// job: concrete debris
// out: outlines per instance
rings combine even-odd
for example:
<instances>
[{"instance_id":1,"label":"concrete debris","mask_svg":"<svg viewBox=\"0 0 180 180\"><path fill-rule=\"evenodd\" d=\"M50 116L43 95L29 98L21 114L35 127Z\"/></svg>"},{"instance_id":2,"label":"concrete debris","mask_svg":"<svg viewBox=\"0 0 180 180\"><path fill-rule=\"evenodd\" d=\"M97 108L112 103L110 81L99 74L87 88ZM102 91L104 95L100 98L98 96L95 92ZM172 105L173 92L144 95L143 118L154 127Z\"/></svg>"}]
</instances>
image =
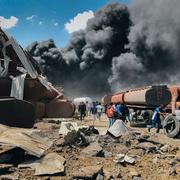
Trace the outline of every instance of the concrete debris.
<instances>
[{"instance_id":1,"label":"concrete debris","mask_svg":"<svg viewBox=\"0 0 180 180\"><path fill-rule=\"evenodd\" d=\"M36 130L25 129L17 128L10 128L6 126L2 125L0 125L0 145L4 146L13 147L18 147L24 150L29 154L37 157L41 157L47 149L49 149L52 144L52 142L48 141L47 138L42 137L38 134Z\"/></svg>"},{"instance_id":2,"label":"concrete debris","mask_svg":"<svg viewBox=\"0 0 180 180\"><path fill-rule=\"evenodd\" d=\"M53 174L64 173L65 168L64 167L65 159L61 156L56 153L49 153L44 157L40 159L33 162L27 162L19 165L18 167L20 168L31 167L33 169L35 169L35 174L33 175L51 175Z\"/></svg>"},{"instance_id":3,"label":"concrete debris","mask_svg":"<svg viewBox=\"0 0 180 180\"><path fill-rule=\"evenodd\" d=\"M82 153L88 156L94 157L92 156L96 157L94 156L99 157L104 156L103 150L101 146L100 147L99 143L95 142L93 144L92 142L89 146L82 150Z\"/></svg>"},{"instance_id":4,"label":"concrete debris","mask_svg":"<svg viewBox=\"0 0 180 180\"><path fill-rule=\"evenodd\" d=\"M125 154L117 154L114 160L112 160L116 163L125 164L127 163L130 164L134 164L136 162L135 158L129 156Z\"/></svg>"},{"instance_id":5,"label":"concrete debris","mask_svg":"<svg viewBox=\"0 0 180 180\"><path fill-rule=\"evenodd\" d=\"M169 149L169 145L165 145L159 149L161 150L161 151L165 153L166 151L167 153Z\"/></svg>"},{"instance_id":6,"label":"concrete debris","mask_svg":"<svg viewBox=\"0 0 180 180\"><path fill-rule=\"evenodd\" d=\"M84 166L77 171L71 174L73 180L86 179L91 179L89 180L93 179L92 180L97 178L99 174L103 174L103 167L100 165L95 165L93 166Z\"/></svg>"},{"instance_id":7,"label":"concrete debris","mask_svg":"<svg viewBox=\"0 0 180 180\"><path fill-rule=\"evenodd\" d=\"M85 146L89 145L89 143L86 139L85 135L81 132L79 131L74 131L76 130L69 132L68 133L64 138L64 145L74 146L81 147L87 147Z\"/></svg>"},{"instance_id":8,"label":"concrete debris","mask_svg":"<svg viewBox=\"0 0 180 180\"><path fill-rule=\"evenodd\" d=\"M65 135L64 136L68 134L68 132L74 131L78 131L79 128L78 127L77 123L73 122L62 122L60 127L59 134Z\"/></svg>"},{"instance_id":9,"label":"concrete debris","mask_svg":"<svg viewBox=\"0 0 180 180\"><path fill-rule=\"evenodd\" d=\"M90 145L88 144L94 140L96 139L93 137L99 133L98 130L97 130L93 127L89 127L87 128L79 128L79 130L77 131L73 130L69 132L68 132L66 136L64 136L64 145L68 145L73 146L73 145L79 147L84 147L88 145Z\"/></svg>"},{"instance_id":10,"label":"concrete debris","mask_svg":"<svg viewBox=\"0 0 180 180\"><path fill-rule=\"evenodd\" d=\"M113 135L113 136L117 138L120 137L120 136L125 134L129 132L129 130L126 126L122 120L116 120L114 124L108 129L108 132Z\"/></svg>"}]
</instances>

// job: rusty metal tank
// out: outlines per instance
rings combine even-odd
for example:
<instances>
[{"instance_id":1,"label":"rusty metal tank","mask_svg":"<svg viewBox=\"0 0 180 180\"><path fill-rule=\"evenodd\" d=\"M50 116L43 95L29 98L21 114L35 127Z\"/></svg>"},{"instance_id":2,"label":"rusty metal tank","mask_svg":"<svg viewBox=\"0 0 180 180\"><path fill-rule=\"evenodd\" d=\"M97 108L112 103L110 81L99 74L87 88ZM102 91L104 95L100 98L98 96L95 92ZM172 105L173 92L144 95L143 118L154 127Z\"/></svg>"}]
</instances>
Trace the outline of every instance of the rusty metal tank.
<instances>
[{"instance_id":1,"label":"rusty metal tank","mask_svg":"<svg viewBox=\"0 0 180 180\"><path fill-rule=\"evenodd\" d=\"M138 105L153 106L166 105L170 103L171 101L171 94L167 86L150 86L146 87L140 88L130 90L126 92L118 93L112 96L111 98L111 102L114 103L118 103L132 105Z\"/></svg>"}]
</instances>

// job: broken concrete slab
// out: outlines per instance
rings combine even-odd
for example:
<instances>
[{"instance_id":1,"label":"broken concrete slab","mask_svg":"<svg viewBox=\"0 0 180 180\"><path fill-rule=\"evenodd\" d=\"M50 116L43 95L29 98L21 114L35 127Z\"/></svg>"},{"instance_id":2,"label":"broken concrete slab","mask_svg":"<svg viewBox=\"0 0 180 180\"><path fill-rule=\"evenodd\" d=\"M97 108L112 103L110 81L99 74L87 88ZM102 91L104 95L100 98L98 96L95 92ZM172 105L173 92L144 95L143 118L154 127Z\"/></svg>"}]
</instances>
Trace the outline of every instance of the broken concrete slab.
<instances>
[{"instance_id":1,"label":"broken concrete slab","mask_svg":"<svg viewBox=\"0 0 180 180\"><path fill-rule=\"evenodd\" d=\"M52 143L46 138L40 136L40 133L35 133L39 131L35 130L29 129L16 128L12 128L2 125L0 125L0 145L4 146L13 147L18 147L24 150L29 154L37 157L41 157L44 153L45 151L51 147Z\"/></svg>"},{"instance_id":2,"label":"broken concrete slab","mask_svg":"<svg viewBox=\"0 0 180 180\"><path fill-rule=\"evenodd\" d=\"M116 163L125 164L127 163L130 164L134 164L136 162L135 158L129 156L125 154L117 154L114 160L112 160Z\"/></svg>"},{"instance_id":3,"label":"broken concrete slab","mask_svg":"<svg viewBox=\"0 0 180 180\"><path fill-rule=\"evenodd\" d=\"M64 167L65 159L61 156L56 153L49 153L44 157L38 160L33 161L29 161L19 165L18 168L25 168L29 167L36 170L34 175L49 175L61 173L64 173L65 168Z\"/></svg>"},{"instance_id":4,"label":"broken concrete slab","mask_svg":"<svg viewBox=\"0 0 180 180\"><path fill-rule=\"evenodd\" d=\"M101 151L103 150L101 146L100 147L99 143L95 142L93 144L92 142L89 146L82 150L82 153L88 156L89 156L93 157L102 155L103 152Z\"/></svg>"},{"instance_id":5,"label":"broken concrete slab","mask_svg":"<svg viewBox=\"0 0 180 180\"><path fill-rule=\"evenodd\" d=\"M59 134L65 135L64 136L68 134L68 132L74 131L78 131L79 128L78 127L77 123L73 122L62 122L60 127Z\"/></svg>"},{"instance_id":6,"label":"broken concrete slab","mask_svg":"<svg viewBox=\"0 0 180 180\"><path fill-rule=\"evenodd\" d=\"M129 130L126 126L124 122L121 120L116 120L114 124L108 129L108 132L113 135L113 136L117 138L120 137L120 136L125 134L129 132Z\"/></svg>"}]
</instances>

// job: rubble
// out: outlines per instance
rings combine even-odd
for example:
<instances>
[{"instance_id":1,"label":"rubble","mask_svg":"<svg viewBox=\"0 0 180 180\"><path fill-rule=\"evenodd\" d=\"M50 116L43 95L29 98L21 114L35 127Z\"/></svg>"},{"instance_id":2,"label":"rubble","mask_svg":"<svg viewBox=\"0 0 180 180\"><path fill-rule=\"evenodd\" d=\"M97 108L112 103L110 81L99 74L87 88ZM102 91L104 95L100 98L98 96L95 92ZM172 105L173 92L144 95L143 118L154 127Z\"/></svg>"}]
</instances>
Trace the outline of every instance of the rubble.
<instances>
[{"instance_id":1,"label":"rubble","mask_svg":"<svg viewBox=\"0 0 180 180\"><path fill-rule=\"evenodd\" d=\"M35 169L35 174L33 175L50 175L60 173L64 173L64 167L65 159L56 153L49 153L44 157L35 161L27 162L24 163L19 165L18 167L21 168L32 167L30 168Z\"/></svg>"},{"instance_id":2,"label":"rubble","mask_svg":"<svg viewBox=\"0 0 180 180\"><path fill-rule=\"evenodd\" d=\"M127 163L130 164L134 164L136 162L135 158L129 156L125 154L117 154L114 160L112 160L116 163L125 164Z\"/></svg>"},{"instance_id":3,"label":"rubble","mask_svg":"<svg viewBox=\"0 0 180 180\"><path fill-rule=\"evenodd\" d=\"M15 147L4 144L0 145L0 171L1 173L0 178L9 174L12 177L18 177L18 179L60 179L64 180L69 179L121 179L163 179L167 180L172 178L179 179L179 145L177 139L175 145L167 143L172 140L166 138L166 141L155 139L155 135L149 136L149 133L145 130L140 133L133 129L117 138L108 133L105 135L98 134L98 127L96 128L89 126L78 126L78 130L73 130L67 133L67 135L59 135L59 132L61 125L56 123L48 123L43 121L36 124L36 129L31 129L11 128L4 126L0 126L0 138L5 133L8 137L14 135L10 140L18 139L22 136L23 145ZM43 148L43 154L37 155L38 150L45 146L46 143L48 148ZM97 121L97 123L107 123L102 121ZM54 145L48 146L48 145L50 141ZM33 139L32 145L28 144ZM75 121L78 125L81 123ZM166 149L167 145L168 145L168 152ZM39 142L40 138L43 140ZM32 152L31 147L34 151Z\"/></svg>"},{"instance_id":4,"label":"rubble","mask_svg":"<svg viewBox=\"0 0 180 180\"><path fill-rule=\"evenodd\" d=\"M120 136L125 134L129 132L129 130L126 126L122 120L116 120L114 124L108 129L108 132L113 135L113 136L117 138L120 137Z\"/></svg>"},{"instance_id":5,"label":"rubble","mask_svg":"<svg viewBox=\"0 0 180 180\"><path fill-rule=\"evenodd\" d=\"M98 144L100 143L95 142L93 143L92 143L87 147L82 150L82 153L86 155L94 157L93 156L99 157L104 156L104 153L102 147Z\"/></svg>"},{"instance_id":6,"label":"rubble","mask_svg":"<svg viewBox=\"0 0 180 180\"><path fill-rule=\"evenodd\" d=\"M37 157L41 157L47 149L49 149L52 144L53 143L49 141L45 138L40 136L36 130L28 129L14 128L10 128L6 126L2 125L0 125L0 145L14 148L18 147L24 150L29 154Z\"/></svg>"},{"instance_id":7,"label":"rubble","mask_svg":"<svg viewBox=\"0 0 180 180\"><path fill-rule=\"evenodd\" d=\"M59 134L65 135L64 136L68 134L68 132L74 131L78 131L78 127L77 123L71 122L62 122L60 127Z\"/></svg>"}]
</instances>

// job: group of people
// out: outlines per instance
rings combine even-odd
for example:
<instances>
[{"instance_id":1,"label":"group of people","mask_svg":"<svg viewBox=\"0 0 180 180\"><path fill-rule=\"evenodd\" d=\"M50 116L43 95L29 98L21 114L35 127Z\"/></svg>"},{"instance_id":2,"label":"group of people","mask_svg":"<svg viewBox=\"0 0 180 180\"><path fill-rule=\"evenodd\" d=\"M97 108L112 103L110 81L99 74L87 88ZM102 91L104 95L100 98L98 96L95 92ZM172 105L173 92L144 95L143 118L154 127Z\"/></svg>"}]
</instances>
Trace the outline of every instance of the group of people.
<instances>
[{"instance_id":1,"label":"group of people","mask_svg":"<svg viewBox=\"0 0 180 180\"><path fill-rule=\"evenodd\" d=\"M86 117L84 116L88 116L92 115L94 121L95 120L96 120L97 117L100 121L101 117L101 116L103 112L103 107L100 102L96 101L96 102L89 103L88 100L86 103L82 102L79 104L78 111L80 115L80 120L82 120Z\"/></svg>"},{"instance_id":2,"label":"group of people","mask_svg":"<svg viewBox=\"0 0 180 180\"><path fill-rule=\"evenodd\" d=\"M131 121L130 114L128 107L126 105L117 103L118 104L113 105L113 103L112 103L108 105L106 109L106 113L109 120L108 125L109 129L112 126L117 119L121 119L122 120L126 123L130 121ZM157 131L155 132L159 133L161 126L161 121L160 117L161 111L162 110L164 106L160 106L156 108L155 108L153 112L153 114L150 120L150 124L148 128L149 133L151 129L155 127L156 127L156 123L157 125Z\"/></svg>"},{"instance_id":3,"label":"group of people","mask_svg":"<svg viewBox=\"0 0 180 180\"><path fill-rule=\"evenodd\" d=\"M131 119L131 114L127 106L123 104L117 103L114 106L113 102L105 107L105 111L108 118L108 127L110 128L118 118L119 119L123 120L126 123L130 121ZM80 120L82 120L86 117L84 116L92 116L94 121L97 119L101 119L102 114L104 110L104 108L101 104L101 103L97 101L95 102L90 103L87 101L86 103L82 102L79 104L78 111L80 115ZM159 133L161 127L160 112L162 108L163 110L163 106L161 106L156 108L155 107L151 120L150 125L148 128L149 133L150 131L150 130L156 126L157 123L157 133Z\"/></svg>"},{"instance_id":4,"label":"group of people","mask_svg":"<svg viewBox=\"0 0 180 180\"><path fill-rule=\"evenodd\" d=\"M127 106L123 104L118 103L117 102L114 106L113 103L109 104L106 108L106 113L109 120L108 125L109 129L112 126L117 119L121 119L125 122L128 122L129 120L129 110Z\"/></svg>"}]
</instances>

